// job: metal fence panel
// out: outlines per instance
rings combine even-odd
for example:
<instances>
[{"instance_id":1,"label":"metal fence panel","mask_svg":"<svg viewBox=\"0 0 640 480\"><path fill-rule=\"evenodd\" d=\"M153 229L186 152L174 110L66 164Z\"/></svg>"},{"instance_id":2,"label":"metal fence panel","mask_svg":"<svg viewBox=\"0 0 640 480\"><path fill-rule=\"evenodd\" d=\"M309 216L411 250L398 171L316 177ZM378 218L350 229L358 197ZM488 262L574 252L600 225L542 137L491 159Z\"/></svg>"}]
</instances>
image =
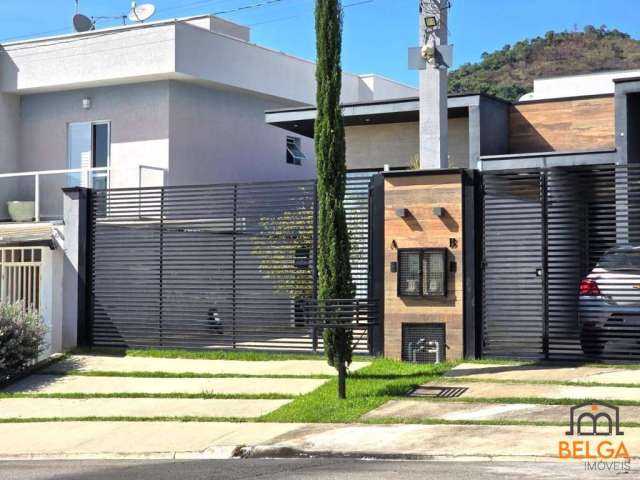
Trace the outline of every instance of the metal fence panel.
<instances>
[{"instance_id":1,"label":"metal fence panel","mask_svg":"<svg viewBox=\"0 0 640 480\"><path fill-rule=\"evenodd\" d=\"M483 313L484 355L526 357L533 353L540 357L570 360L640 360L640 165L602 166L550 168L533 171L483 174L484 194L484 228L483 251L485 266L483 293ZM531 277L532 267L540 265L540 282ZM529 205L520 198L540 191L538 199L531 195ZM579 292L591 284L595 290Z\"/></svg>"},{"instance_id":2,"label":"metal fence panel","mask_svg":"<svg viewBox=\"0 0 640 480\"><path fill-rule=\"evenodd\" d=\"M288 350L322 349L321 331L311 327L321 313L334 312L324 303L321 310L316 301L316 194L314 181L287 181L244 184L101 190L93 192L91 203L91 327L92 345L118 347L234 348ZM361 217L368 218L368 190L363 194L359 178L348 190L346 206L353 249L354 277L360 301L339 304L341 315L361 324L356 335L360 352L368 348L367 333L377 314L375 302L367 300L368 242L368 225Z\"/></svg>"}]
</instances>

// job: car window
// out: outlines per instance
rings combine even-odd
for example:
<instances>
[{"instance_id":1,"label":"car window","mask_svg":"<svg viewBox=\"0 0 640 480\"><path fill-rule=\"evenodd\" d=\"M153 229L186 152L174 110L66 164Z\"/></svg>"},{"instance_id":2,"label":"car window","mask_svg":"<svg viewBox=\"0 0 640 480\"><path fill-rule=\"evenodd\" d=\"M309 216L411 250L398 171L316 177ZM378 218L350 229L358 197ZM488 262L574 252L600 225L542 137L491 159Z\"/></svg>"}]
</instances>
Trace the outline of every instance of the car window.
<instances>
[{"instance_id":1,"label":"car window","mask_svg":"<svg viewBox=\"0 0 640 480\"><path fill-rule=\"evenodd\" d=\"M600 260L598 264L599 267L607 269L627 269L640 270L640 252L616 251L612 251L605 254Z\"/></svg>"}]
</instances>

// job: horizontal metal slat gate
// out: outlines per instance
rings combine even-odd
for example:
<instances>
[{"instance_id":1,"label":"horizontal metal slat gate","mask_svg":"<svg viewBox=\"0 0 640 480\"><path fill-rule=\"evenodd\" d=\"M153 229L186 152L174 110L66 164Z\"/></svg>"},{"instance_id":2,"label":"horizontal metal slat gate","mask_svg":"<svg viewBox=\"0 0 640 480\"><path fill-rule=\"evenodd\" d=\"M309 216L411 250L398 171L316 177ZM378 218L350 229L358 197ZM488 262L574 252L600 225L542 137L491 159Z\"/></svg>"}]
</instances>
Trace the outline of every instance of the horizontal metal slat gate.
<instances>
[{"instance_id":1,"label":"horizontal metal slat gate","mask_svg":"<svg viewBox=\"0 0 640 480\"><path fill-rule=\"evenodd\" d=\"M518 174L492 175L484 174L483 179L483 251L484 257L482 265L483 299L483 355L499 357L529 357L538 358L544 354L544 319L543 278L540 274L543 264L543 203L540 172L524 172Z\"/></svg>"},{"instance_id":2,"label":"horizontal metal slat gate","mask_svg":"<svg viewBox=\"0 0 640 480\"><path fill-rule=\"evenodd\" d=\"M349 183L346 204L350 235L354 246L352 257L359 300L330 306L316 300L315 260L317 211L315 181L286 181L245 184L102 190L94 191L91 197L91 229L90 328L92 345L102 347L238 348L284 350L308 350L322 348L321 331L308 327L324 312L338 309L344 317L365 324L377 321L377 304L367 298L367 284L360 277L366 277L368 244L360 241L368 238L368 223L361 218L368 218L368 190L362 190L361 181ZM368 350L367 326L355 331L359 352Z\"/></svg>"},{"instance_id":3,"label":"horizontal metal slat gate","mask_svg":"<svg viewBox=\"0 0 640 480\"><path fill-rule=\"evenodd\" d=\"M492 357L543 358L562 360L640 360L640 165L599 165L593 166L567 167L500 173L483 173L483 355ZM607 265L611 248L637 247L638 265L619 269ZM580 282L588 276L595 280L602 292L596 297L579 296Z\"/></svg>"}]
</instances>

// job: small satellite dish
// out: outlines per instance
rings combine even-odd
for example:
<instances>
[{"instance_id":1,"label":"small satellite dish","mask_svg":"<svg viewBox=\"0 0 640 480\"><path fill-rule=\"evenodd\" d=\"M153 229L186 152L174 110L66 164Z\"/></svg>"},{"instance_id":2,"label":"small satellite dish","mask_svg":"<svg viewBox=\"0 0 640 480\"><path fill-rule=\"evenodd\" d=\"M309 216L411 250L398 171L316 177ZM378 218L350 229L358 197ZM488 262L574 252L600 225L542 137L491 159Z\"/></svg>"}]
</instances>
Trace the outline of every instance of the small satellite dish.
<instances>
[{"instance_id":1,"label":"small satellite dish","mask_svg":"<svg viewBox=\"0 0 640 480\"><path fill-rule=\"evenodd\" d=\"M81 14L76 14L73 18L73 22L74 28L76 32L84 32L94 30L95 26L92 20L86 16Z\"/></svg>"},{"instance_id":2,"label":"small satellite dish","mask_svg":"<svg viewBox=\"0 0 640 480\"><path fill-rule=\"evenodd\" d=\"M143 22L149 18L154 15L156 9L155 5L149 3L136 6L135 1L130 12L129 11L128 19L133 22Z\"/></svg>"}]
</instances>

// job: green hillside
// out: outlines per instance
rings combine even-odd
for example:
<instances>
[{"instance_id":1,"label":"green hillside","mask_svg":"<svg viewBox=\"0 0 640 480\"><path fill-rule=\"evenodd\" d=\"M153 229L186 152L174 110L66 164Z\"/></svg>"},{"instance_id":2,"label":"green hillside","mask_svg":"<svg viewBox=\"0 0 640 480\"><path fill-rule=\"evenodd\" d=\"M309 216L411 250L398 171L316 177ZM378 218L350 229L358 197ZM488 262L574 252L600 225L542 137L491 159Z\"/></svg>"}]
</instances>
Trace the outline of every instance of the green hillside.
<instances>
[{"instance_id":1,"label":"green hillside","mask_svg":"<svg viewBox=\"0 0 640 480\"><path fill-rule=\"evenodd\" d=\"M640 68L640 41L633 39L628 34L603 26L599 28L588 26L581 32L549 32L542 37L521 41L513 45L505 45L501 50L482 54L482 59L479 63L463 65L449 74L449 89L451 93L483 92L509 100L516 100L522 95L532 90L534 78L597 72L602 71Z\"/></svg>"}]
</instances>

